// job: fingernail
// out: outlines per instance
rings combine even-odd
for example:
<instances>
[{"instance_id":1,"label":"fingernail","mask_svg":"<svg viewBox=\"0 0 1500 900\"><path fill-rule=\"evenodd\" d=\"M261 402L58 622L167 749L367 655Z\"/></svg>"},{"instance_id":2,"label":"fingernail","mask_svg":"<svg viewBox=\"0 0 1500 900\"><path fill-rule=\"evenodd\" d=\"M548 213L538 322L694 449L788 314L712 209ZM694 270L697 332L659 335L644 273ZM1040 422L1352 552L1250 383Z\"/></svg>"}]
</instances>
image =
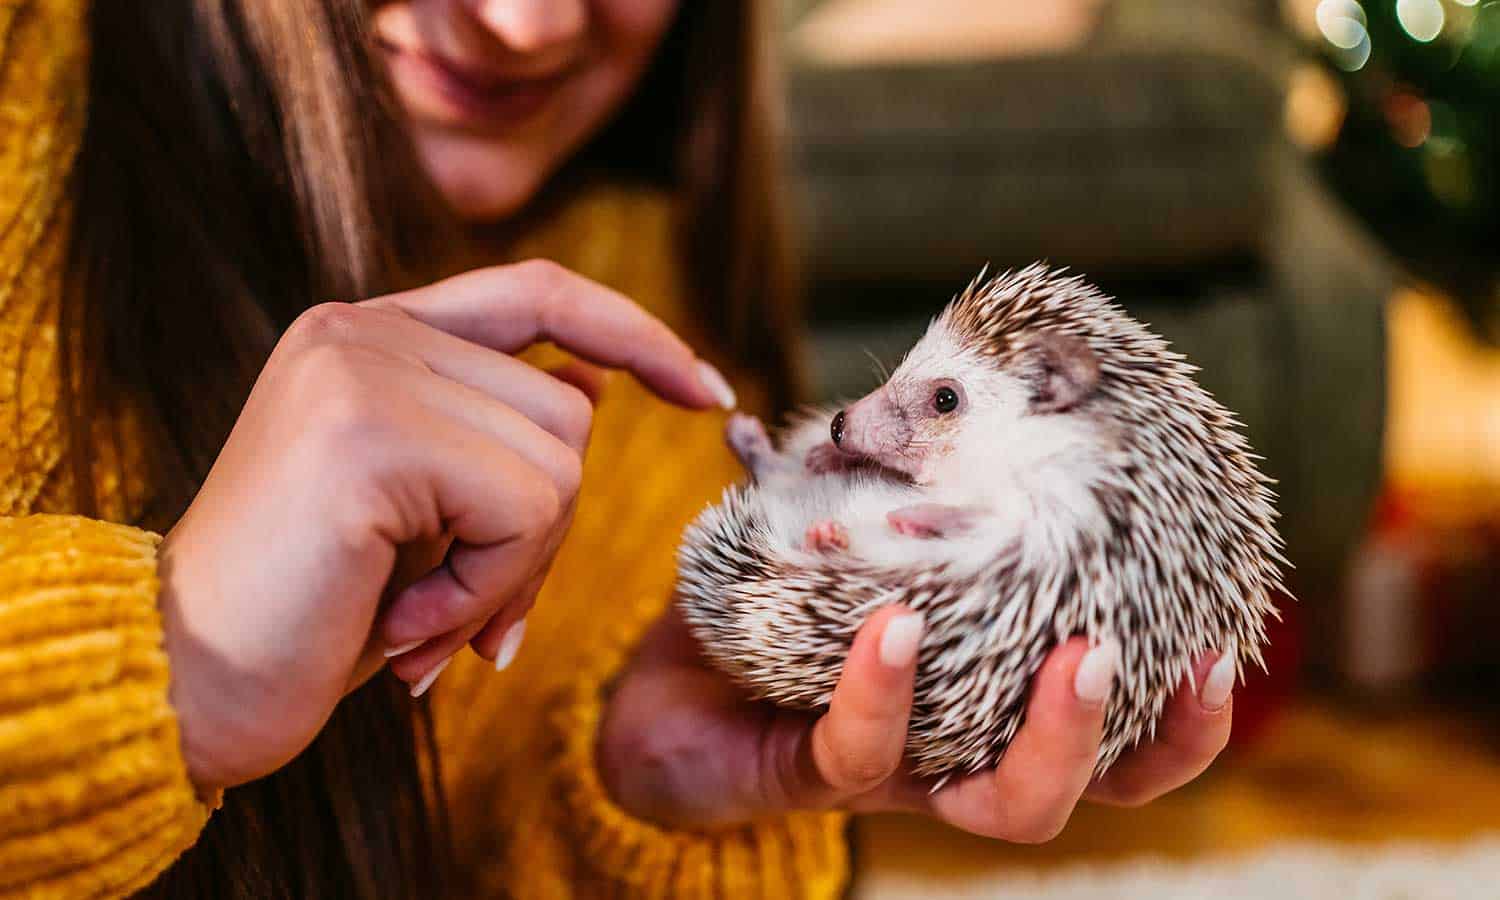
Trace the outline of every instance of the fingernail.
<instances>
[{"instance_id":1,"label":"fingernail","mask_svg":"<svg viewBox=\"0 0 1500 900\"><path fill-rule=\"evenodd\" d=\"M421 640L416 640L386 649L382 652L385 658L390 658L398 656L407 652L417 647L424 642Z\"/></svg>"},{"instance_id":2,"label":"fingernail","mask_svg":"<svg viewBox=\"0 0 1500 900\"><path fill-rule=\"evenodd\" d=\"M433 667L410 691L411 698L419 698L426 692L444 670L452 661L451 655Z\"/></svg>"},{"instance_id":3,"label":"fingernail","mask_svg":"<svg viewBox=\"0 0 1500 900\"><path fill-rule=\"evenodd\" d=\"M1075 672L1075 694L1081 702L1093 706L1102 705L1109 695L1120 663L1120 646L1114 639L1106 639L1097 644L1084 655Z\"/></svg>"},{"instance_id":4,"label":"fingernail","mask_svg":"<svg viewBox=\"0 0 1500 900\"><path fill-rule=\"evenodd\" d=\"M727 410L733 410L737 404L736 394L725 377L715 368L706 361L700 360L698 364L700 382L710 392L721 407Z\"/></svg>"},{"instance_id":5,"label":"fingernail","mask_svg":"<svg viewBox=\"0 0 1500 900\"><path fill-rule=\"evenodd\" d=\"M904 668L911 665L916 656L922 635L923 625L923 616L919 613L907 613L892 618L887 624L880 641L878 653L880 661L885 665L892 668Z\"/></svg>"},{"instance_id":6,"label":"fingernail","mask_svg":"<svg viewBox=\"0 0 1500 900\"><path fill-rule=\"evenodd\" d=\"M1228 701L1235 683L1236 671L1236 654L1232 652L1225 652L1210 670L1200 691L1200 703L1207 711L1214 712L1223 708Z\"/></svg>"},{"instance_id":7,"label":"fingernail","mask_svg":"<svg viewBox=\"0 0 1500 900\"><path fill-rule=\"evenodd\" d=\"M497 672L505 670L513 661L517 654L524 636L526 623L524 619L512 624L503 637L496 656L494 667Z\"/></svg>"}]
</instances>

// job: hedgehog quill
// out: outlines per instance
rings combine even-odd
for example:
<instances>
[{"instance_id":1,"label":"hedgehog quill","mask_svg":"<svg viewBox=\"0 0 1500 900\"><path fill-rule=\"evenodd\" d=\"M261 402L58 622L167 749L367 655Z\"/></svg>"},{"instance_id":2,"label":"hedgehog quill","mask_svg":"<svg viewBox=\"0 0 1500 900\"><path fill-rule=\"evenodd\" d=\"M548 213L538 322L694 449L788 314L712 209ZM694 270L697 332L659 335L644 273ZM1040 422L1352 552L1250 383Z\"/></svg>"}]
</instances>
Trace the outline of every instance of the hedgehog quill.
<instances>
[{"instance_id":1,"label":"hedgehog quill","mask_svg":"<svg viewBox=\"0 0 1500 900\"><path fill-rule=\"evenodd\" d=\"M728 423L727 440L752 476L691 524L679 553L679 604L707 657L754 697L799 709L826 707L856 629L878 608L900 602L925 614L907 756L915 773L942 779L995 766L1022 721L1029 682L1050 650L1073 635L1118 642L1122 663L1110 698L1096 773L1101 774L1127 749L1152 734L1168 697L1203 651L1234 654L1237 675L1258 664L1284 560L1269 480L1260 473L1237 421L1192 379L1197 369L1088 283L1038 264L986 280L983 273L951 302L881 387L842 410L805 411L774 441L760 421L738 414Z\"/></svg>"}]
</instances>

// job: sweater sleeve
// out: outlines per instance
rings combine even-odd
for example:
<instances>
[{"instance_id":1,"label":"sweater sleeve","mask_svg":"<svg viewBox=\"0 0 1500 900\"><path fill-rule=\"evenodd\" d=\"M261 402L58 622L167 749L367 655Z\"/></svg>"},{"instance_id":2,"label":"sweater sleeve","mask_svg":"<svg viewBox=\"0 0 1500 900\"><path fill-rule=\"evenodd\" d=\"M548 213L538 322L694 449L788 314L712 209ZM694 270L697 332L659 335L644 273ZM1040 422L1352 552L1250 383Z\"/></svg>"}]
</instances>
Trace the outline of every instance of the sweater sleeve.
<instances>
[{"instance_id":1,"label":"sweater sleeve","mask_svg":"<svg viewBox=\"0 0 1500 900\"><path fill-rule=\"evenodd\" d=\"M558 769L558 792L581 859L586 861L577 880L582 897L598 893L611 897L710 900L748 898L830 898L841 897L847 881L846 815L816 812L792 813L740 827L703 831L672 831L638 820L615 805L599 780L593 751L603 710L601 686L592 679L583 679L562 697L554 723L562 746Z\"/></svg>"},{"instance_id":2,"label":"sweater sleeve","mask_svg":"<svg viewBox=\"0 0 1500 900\"><path fill-rule=\"evenodd\" d=\"M66 185L82 129L86 55L85 3L80 0L0 0L0 898L121 897L144 887L196 839L209 814L188 780L174 717L167 699L168 671L157 604L156 536L131 528L71 515L34 515L40 509L66 513L72 501L57 408L56 325L67 230ZM100 484L105 515L124 518L129 490L115 476Z\"/></svg>"},{"instance_id":3,"label":"sweater sleeve","mask_svg":"<svg viewBox=\"0 0 1500 900\"><path fill-rule=\"evenodd\" d=\"M0 792L0 898L124 896L146 884L194 841L208 814L191 787L181 756L176 723L167 701L168 670L157 609L156 536L134 529L73 516L0 517Z\"/></svg>"}]
</instances>

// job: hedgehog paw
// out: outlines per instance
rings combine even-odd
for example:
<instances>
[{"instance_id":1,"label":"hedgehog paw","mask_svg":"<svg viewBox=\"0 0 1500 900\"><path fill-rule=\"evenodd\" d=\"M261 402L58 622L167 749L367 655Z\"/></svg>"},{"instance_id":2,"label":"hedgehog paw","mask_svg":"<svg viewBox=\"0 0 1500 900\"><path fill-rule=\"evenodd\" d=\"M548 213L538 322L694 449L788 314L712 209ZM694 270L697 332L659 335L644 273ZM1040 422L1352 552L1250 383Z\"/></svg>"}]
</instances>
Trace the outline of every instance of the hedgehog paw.
<instances>
[{"instance_id":1,"label":"hedgehog paw","mask_svg":"<svg viewBox=\"0 0 1500 900\"><path fill-rule=\"evenodd\" d=\"M835 520L823 520L812 524L808 528L805 535L805 544L808 549L814 552L826 552L832 550L847 550L849 545L848 533L844 526Z\"/></svg>"},{"instance_id":2,"label":"hedgehog paw","mask_svg":"<svg viewBox=\"0 0 1500 900\"><path fill-rule=\"evenodd\" d=\"M737 413L730 417L726 425L726 441L741 463L752 475L758 478L776 457L776 452L764 425L758 418L747 414Z\"/></svg>"}]
</instances>

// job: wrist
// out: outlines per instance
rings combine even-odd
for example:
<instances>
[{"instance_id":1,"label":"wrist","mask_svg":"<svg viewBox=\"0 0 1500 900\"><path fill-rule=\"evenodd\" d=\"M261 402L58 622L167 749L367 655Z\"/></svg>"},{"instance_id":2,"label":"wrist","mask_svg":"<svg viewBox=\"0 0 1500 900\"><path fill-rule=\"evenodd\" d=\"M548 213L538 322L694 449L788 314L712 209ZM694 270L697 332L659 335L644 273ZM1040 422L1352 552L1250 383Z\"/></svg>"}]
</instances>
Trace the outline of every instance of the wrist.
<instances>
[{"instance_id":1,"label":"wrist","mask_svg":"<svg viewBox=\"0 0 1500 900\"><path fill-rule=\"evenodd\" d=\"M188 776L200 800L212 808L217 808L224 790L230 785L215 762L216 756L206 738L217 730L208 722L197 690L206 676L201 660L201 643L192 636L180 586L183 574L170 533L161 546L159 561L160 583L158 603L162 623L163 647L168 659L169 671L168 702L176 719L180 749Z\"/></svg>"}]
</instances>

